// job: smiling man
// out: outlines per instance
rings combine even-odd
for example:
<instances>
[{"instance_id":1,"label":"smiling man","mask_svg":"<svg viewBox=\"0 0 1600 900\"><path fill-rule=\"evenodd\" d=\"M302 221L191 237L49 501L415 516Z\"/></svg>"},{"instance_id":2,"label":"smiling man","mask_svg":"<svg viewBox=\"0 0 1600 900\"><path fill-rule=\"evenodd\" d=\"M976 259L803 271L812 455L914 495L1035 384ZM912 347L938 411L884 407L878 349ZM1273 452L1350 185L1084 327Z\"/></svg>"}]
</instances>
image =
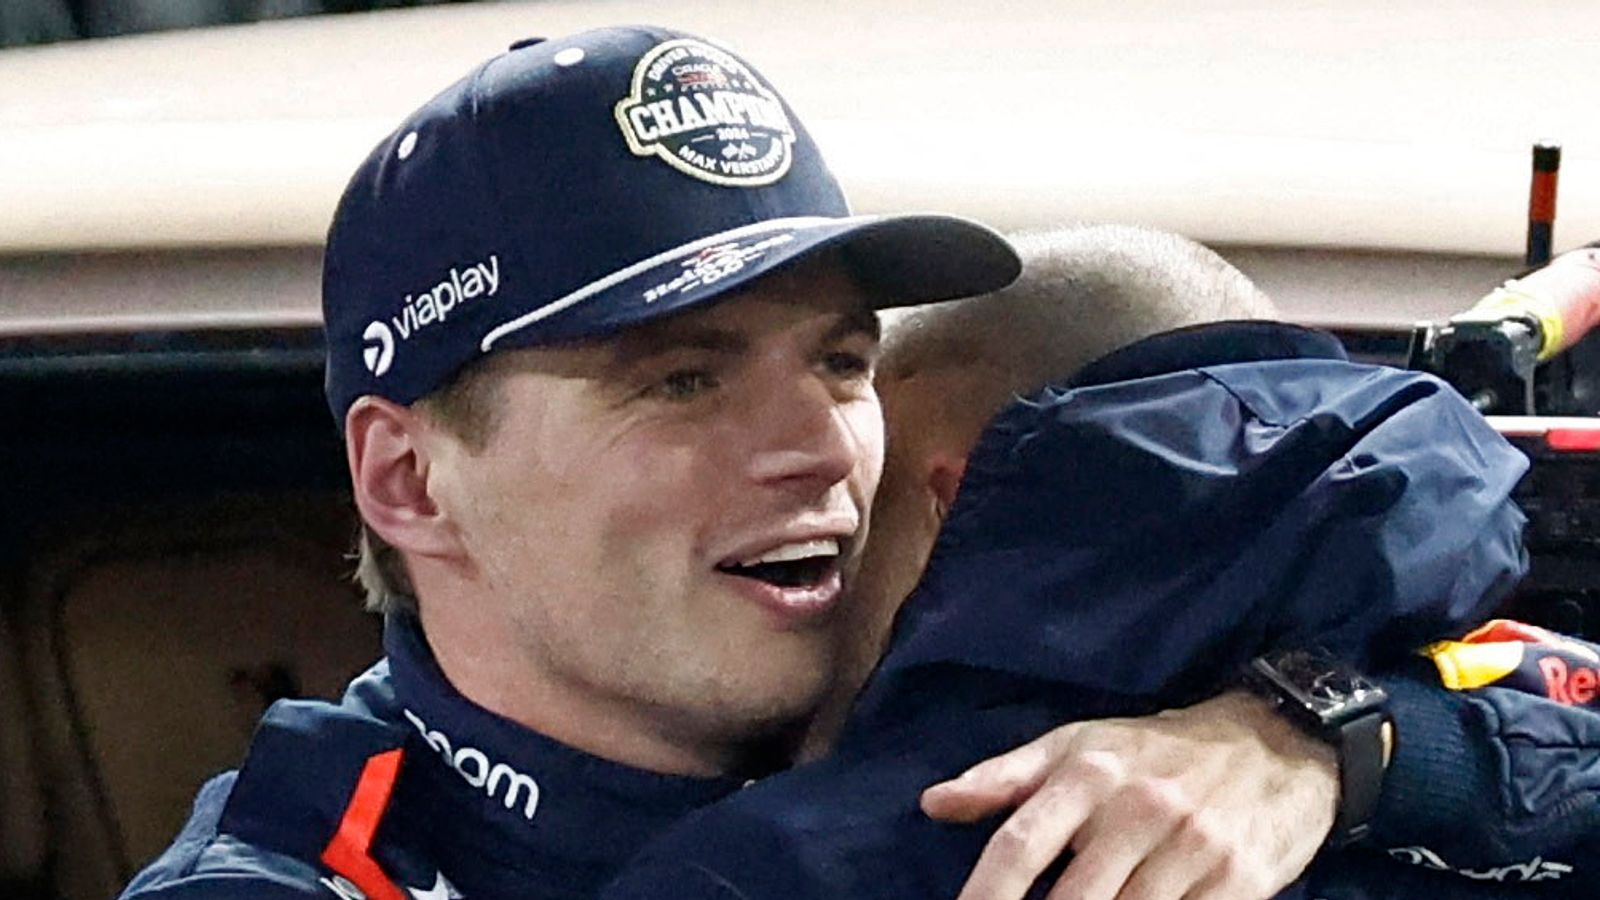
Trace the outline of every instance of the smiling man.
<instances>
[{"instance_id":1,"label":"smiling man","mask_svg":"<svg viewBox=\"0 0 1600 900\"><path fill-rule=\"evenodd\" d=\"M364 537L363 580L386 619L386 659L352 683L342 704L280 703L265 716L243 767L206 785L178 842L130 885L129 896L449 896L588 897L661 827L781 763L831 684L844 591L858 559L883 459L883 422L872 380L879 336L875 309L992 291L1015 278L1020 265L1008 242L983 226L947 216L854 217L804 128L758 72L716 44L658 29L627 27L514 45L423 106L372 152L347 187L329 233L324 272L328 403L342 430Z\"/></svg>"},{"instance_id":2,"label":"smiling man","mask_svg":"<svg viewBox=\"0 0 1600 900\"><path fill-rule=\"evenodd\" d=\"M476 374L494 409L486 440L470 446L384 401L364 397L350 412L358 489L368 524L407 550L423 630L451 684L474 701L573 747L656 771L707 775L750 772L762 762L748 757L806 717L830 682L835 647L830 630L878 478L882 451L881 413L870 383L878 333L870 299L830 252L755 283L727 302L636 326L618 336L535 350L496 352ZM387 494L393 485L411 480L420 454L427 456L427 476ZM437 510L418 516L415 499L424 491Z\"/></svg>"},{"instance_id":3,"label":"smiling man","mask_svg":"<svg viewBox=\"0 0 1600 900\"><path fill-rule=\"evenodd\" d=\"M985 227L947 216L854 217L802 125L756 70L716 44L657 28L618 28L514 45L423 106L373 151L346 189L328 236L323 283L329 405L343 432L355 500L364 524L362 578L385 621L386 658L352 683L341 703L281 702L267 712L241 769L208 782L176 843L129 886L128 897L528 897L592 897L651 836L786 761L840 668L849 591L883 461L883 422L873 382L878 309L992 292L1015 278L1021 265L1009 243ZM1304 819L1302 797L1274 805L1275 821ZM1300 760L1239 776L1269 783Z\"/></svg>"}]
</instances>

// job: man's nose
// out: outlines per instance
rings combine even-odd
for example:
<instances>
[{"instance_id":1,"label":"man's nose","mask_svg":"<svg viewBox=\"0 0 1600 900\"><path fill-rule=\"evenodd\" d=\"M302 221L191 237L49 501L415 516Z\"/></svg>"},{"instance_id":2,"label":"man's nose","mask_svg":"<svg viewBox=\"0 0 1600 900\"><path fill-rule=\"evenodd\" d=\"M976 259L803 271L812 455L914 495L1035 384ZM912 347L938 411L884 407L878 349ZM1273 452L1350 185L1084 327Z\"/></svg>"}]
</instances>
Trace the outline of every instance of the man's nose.
<instances>
[{"instance_id":1,"label":"man's nose","mask_svg":"<svg viewBox=\"0 0 1600 900\"><path fill-rule=\"evenodd\" d=\"M854 470L866 450L861 435L857 434L846 407L827 384L816 378L808 378L796 388L775 394L752 411L760 438L752 458L751 473L756 482L804 493L820 494L847 478Z\"/></svg>"}]
</instances>

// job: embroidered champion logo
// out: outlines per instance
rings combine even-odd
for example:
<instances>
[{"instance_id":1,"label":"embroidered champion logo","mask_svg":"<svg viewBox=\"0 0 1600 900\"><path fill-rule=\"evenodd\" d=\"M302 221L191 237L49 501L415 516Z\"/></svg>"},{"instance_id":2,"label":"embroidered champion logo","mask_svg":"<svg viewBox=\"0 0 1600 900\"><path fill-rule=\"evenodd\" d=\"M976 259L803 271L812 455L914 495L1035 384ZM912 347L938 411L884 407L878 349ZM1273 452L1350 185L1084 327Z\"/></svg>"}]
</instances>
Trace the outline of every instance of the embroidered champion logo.
<instances>
[{"instance_id":1,"label":"embroidered champion logo","mask_svg":"<svg viewBox=\"0 0 1600 900\"><path fill-rule=\"evenodd\" d=\"M630 94L615 106L615 115L631 152L641 156L657 156L677 170L698 179L726 186L754 186L770 184L782 178L790 168L795 131L778 96L744 63L728 52L694 39L678 39L659 44L644 55L634 69Z\"/></svg>"}]
</instances>

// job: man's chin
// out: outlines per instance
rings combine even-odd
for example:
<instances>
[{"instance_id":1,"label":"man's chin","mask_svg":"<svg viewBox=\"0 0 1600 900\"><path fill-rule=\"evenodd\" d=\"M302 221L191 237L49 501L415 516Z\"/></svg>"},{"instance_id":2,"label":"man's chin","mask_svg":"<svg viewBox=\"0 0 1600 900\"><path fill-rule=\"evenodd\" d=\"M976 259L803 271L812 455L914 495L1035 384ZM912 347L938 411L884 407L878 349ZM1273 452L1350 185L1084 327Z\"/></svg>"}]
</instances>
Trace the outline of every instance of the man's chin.
<instances>
[{"instance_id":1,"label":"man's chin","mask_svg":"<svg viewBox=\"0 0 1600 900\"><path fill-rule=\"evenodd\" d=\"M719 683L715 695L707 693L702 698L716 696L716 701L700 709L709 726L738 743L759 746L774 743L796 744L805 731L809 729L829 694L830 680L824 676L831 668L832 658L819 653L815 659L782 671L768 667L759 679L752 679L748 670L743 678L728 677Z\"/></svg>"},{"instance_id":2,"label":"man's chin","mask_svg":"<svg viewBox=\"0 0 1600 900\"><path fill-rule=\"evenodd\" d=\"M737 726L739 735L734 773L747 777L759 777L794 765L811 729L821 701L819 697L802 703L798 698L784 698L784 702L774 702L763 710L750 710Z\"/></svg>"},{"instance_id":3,"label":"man's chin","mask_svg":"<svg viewBox=\"0 0 1600 900\"><path fill-rule=\"evenodd\" d=\"M809 724L826 699L830 682L820 674L829 670L832 664L831 658L823 659L776 682L772 681L749 685L750 691L739 702L742 707L736 715L753 732L784 729L796 724Z\"/></svg>"}]
</instances>

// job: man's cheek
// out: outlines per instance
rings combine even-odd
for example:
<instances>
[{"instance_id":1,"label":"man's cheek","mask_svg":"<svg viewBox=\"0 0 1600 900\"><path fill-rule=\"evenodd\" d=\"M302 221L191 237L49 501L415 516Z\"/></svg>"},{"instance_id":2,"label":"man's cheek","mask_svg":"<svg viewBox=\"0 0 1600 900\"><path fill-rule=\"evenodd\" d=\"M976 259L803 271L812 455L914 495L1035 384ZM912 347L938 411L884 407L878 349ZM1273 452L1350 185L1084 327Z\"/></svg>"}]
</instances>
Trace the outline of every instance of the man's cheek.
<instances>
[{"instance_id":1,"label":"man's cheek","mask_svg":"<svg viewBox=\"0 0 1600 900\"><path fill-rule=\"evenodd\" d=\"M880 484L884 465L885 451L885 428L881 407L874 401L852 415L853 431L855 435L858 455L856 479L860 495L857 499L863 504L863 516Z\"/></svg>"}]
</instances>

